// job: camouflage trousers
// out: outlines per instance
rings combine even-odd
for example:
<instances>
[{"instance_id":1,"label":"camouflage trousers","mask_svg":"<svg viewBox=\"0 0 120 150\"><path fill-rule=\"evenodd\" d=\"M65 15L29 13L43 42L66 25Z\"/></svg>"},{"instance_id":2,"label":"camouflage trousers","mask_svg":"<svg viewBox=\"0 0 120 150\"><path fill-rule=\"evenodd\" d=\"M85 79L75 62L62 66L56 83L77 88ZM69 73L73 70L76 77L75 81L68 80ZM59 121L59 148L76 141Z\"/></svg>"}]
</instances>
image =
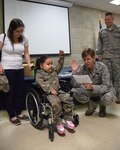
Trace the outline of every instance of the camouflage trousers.
<instances>
[{"instance_id":1,"label":"camouflage trousers","mask_svg":"<svg viewBox=\"0 0 120 150\"><path fill-rule=\"evenodd\" d=\"M61 116L63 112L63 116L65 120L71 120L73 115L73 99L70 95L70 94L67 93L60 90L58 93L60 93L56 96L57 95L51 95L51 94L47 96L48 101L49 101L52 106L53 112L54 123L57 124L61 123L62 119Z\"/></svg>"},{"instance_id":2,"label":"camouflage trousers","mask_svg":"<svg viewBox=\"0 0 120 150\"><path fill-rule=\"evenodd\" d=\"M80 88L74 88L71 90L73 93L73 95L74 99L83 104L88 102L89 101L91 97L100 97L100 103L106 106L112 103L113 101L114 103L117 99L115 95L115 89L114 88L110 88L112 89L108 92L104 94L98 94L100 93L96 94L92 94L94 93L92 91L88 91L84 88L83 88L81 85Z\"/></svg>"},{"instance_id":3,"label":"camouflage trousers","mask_svg":"<svg viewBox=\"0 0 120 150\"><path fill-rule=\"evenodd\" d=\"M112 83L116 91L117 97L119 100L120 98L120 59L118 58L119 59L115 58L116 59L110 58L112 59L108 58L110 59L103 59L103 63L107 65L105 66L107 66L109 70Z\"/></svg>"}]
</instances>

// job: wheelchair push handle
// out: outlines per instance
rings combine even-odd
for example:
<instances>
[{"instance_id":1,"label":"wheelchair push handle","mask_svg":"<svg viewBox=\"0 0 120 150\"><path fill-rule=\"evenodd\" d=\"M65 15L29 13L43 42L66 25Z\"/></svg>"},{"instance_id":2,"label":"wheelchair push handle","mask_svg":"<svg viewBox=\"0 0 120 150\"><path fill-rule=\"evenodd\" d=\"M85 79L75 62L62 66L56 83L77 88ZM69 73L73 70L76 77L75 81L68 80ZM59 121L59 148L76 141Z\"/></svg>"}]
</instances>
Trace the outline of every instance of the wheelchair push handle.
<instances>
[{"instance_id":1,"label":"wheelchair push handle","mask_svg":"<svg viewBox=\"0 0 120 150\"><path fill-rule=\"evenodd\" d=\"M33 64L31 67L31 70L34 70L36 68Z\"/></svg>"},{"instance_id":2,"label":"wheelchair push handle","mask_svg":"<svg viewBox=\"0 0 120 150\"><path fill-rule=\"evenodd\" d=\"M36 68L33 64L31 67L32 73L33 78L35 75L35 68Z\"/></svg>"},{"instance_id":3,"label":"wheelchair push handle","mask_svg":"<svg viewBox=\"0 0 120 150\"><path fill-rule=\"evenodd\" d=\"M32 74L34 78L36 73L37 67L33 65L32 67L31 65Z\"/></svg>"}]
</instances>

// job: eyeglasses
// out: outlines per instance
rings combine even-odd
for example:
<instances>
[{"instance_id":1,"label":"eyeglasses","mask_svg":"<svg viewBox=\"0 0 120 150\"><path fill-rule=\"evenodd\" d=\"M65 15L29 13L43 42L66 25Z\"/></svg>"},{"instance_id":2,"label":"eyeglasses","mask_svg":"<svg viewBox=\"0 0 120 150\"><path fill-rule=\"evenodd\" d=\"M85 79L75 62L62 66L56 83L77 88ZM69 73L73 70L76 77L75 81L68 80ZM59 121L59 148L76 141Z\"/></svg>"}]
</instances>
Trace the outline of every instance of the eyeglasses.
<instances>
[{"instance_id":1,"label":"eyeglasses","mask_svg":"<svg viewBox=\"0 0 120 150\"><path fill-rule=\"evenodd\" d=\"M24 29L20 30L15 30L16 33L23 33L24 31Z\"/></svg>"}]
</instances>

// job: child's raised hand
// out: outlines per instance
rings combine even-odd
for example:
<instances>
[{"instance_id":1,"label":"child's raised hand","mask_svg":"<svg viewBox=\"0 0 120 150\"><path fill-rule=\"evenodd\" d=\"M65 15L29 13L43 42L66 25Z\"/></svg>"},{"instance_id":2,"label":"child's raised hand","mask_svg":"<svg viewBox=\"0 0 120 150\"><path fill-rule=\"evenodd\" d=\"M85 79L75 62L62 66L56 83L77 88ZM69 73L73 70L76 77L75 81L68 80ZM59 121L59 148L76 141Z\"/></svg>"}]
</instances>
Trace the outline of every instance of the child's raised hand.
<instances>
[{"instance_id":1,"label":"child's raised hand","mask_svg":"<svg viewBox=\"0 0 120 150\"><path fill-rule=\"evenodd\" d=\"M59 55L64 55L64 50L59 50Z\"/></svg>"}]
</instances>

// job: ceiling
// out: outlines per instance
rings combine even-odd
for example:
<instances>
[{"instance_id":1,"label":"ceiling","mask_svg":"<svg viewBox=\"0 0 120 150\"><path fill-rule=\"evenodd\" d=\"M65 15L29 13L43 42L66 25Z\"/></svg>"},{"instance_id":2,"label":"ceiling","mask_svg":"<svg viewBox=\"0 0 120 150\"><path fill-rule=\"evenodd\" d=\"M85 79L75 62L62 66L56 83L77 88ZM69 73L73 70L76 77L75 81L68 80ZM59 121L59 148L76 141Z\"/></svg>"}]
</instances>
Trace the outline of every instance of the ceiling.
<instances>
[{"instance_id":1,"label":"ceiling","mask_svg":"<svg viewBox=\"0 0 120 150\"><path fill-rule=\"evenodd\" d=\"M87 7L98 9L100 10L107 11L115 13L120 14L120 6L114 5L108 2L113 1L111 0L63 0L61 1L72 2L74 4Z\"/></svg>"}]
</instances>

